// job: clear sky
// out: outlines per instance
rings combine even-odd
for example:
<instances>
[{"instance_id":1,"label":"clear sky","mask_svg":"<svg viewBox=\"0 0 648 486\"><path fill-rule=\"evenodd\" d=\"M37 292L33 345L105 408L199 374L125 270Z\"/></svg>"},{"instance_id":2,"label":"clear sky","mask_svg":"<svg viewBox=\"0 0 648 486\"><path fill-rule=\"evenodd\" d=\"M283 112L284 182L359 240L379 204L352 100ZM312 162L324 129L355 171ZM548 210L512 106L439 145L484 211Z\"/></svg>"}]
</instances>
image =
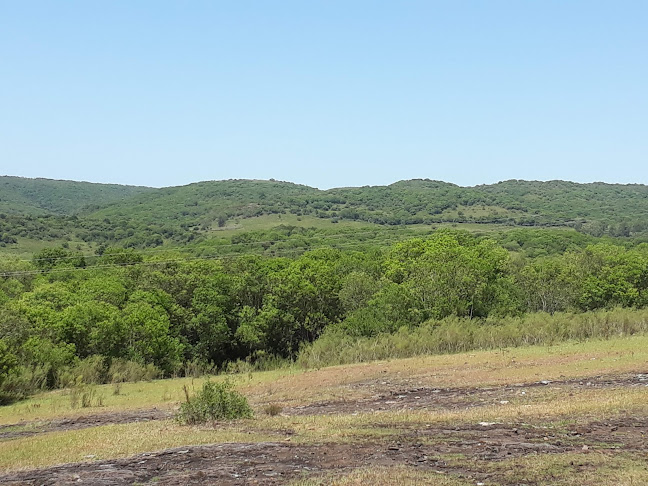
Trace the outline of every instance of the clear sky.
<instances>
[{"instance_id":1,"label":"clear sky","mask_svg":"<svg viewBox=\"0 0 648 486\"><path fill-rule=\"evenodd\" d=\"M340 0L176 1L150 0L59 1L0 0L0 174L162 186L226 178L275 178L321 187L383 184L410 178L430 178L468 185L515 179L633 182L648 183L648 1L482 0Z\"/></svg>"}]
</instances>

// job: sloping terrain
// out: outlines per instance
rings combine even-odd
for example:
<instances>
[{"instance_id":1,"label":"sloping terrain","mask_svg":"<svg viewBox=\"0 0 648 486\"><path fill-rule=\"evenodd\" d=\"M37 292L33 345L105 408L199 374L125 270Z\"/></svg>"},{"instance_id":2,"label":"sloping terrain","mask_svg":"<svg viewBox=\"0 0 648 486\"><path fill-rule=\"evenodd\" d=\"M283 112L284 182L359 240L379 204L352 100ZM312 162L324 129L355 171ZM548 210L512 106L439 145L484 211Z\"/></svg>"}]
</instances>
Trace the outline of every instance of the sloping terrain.
<instances>
[{"instance_id":1,"label":"sloping terrain","mask_svg":"<svg viewBox=\"0 0 648 486\"><path fill-rule=\"evenodd\" d=\"M646 483L648 375L646 371L646 336L565 345L427 357L305 371L289 369L238 376L239 389L248 396L257 413L254 419L183 427L168 418L183 395L182 386L197 387L189 378L125 385L120 394L107 397L104 406L83 410L68 408L66 393L49 393L0 410L0 483L5 484L168 484L247 484L304 486L374 484L399 485L431 484L436 485L625 485ZM276 404L281 413L268 415L268 404Z\"/></svg>"},{"instance_id":2,"label":"sloping terrain","mask_svg":"<svg viewBox=\"0 0 648 486\"><path fill-rule=\"evenodd\" d=\"M103 184L62 180L36 179L7 176L0 176L0 212L33 215L53 214L62 215L71 215L91 205L97 206L107 204L142 193L153 191L153 188L110 184Z\"/></svg>"},{"instance_id":3,"label":"sloping terrain","mask_svg":"<svg viewBox=\"0 0 648 486\"><path fill-rule=\"evenodd\" d=\"M560 181L507 181L492 185L467 187L431 180L410 180L383 186L329 189L325 191L302 185L279 181L239 180L211 181L159 189L78 182L1 177L0 185L0 246L10 246L15 250L32 246L39 247L45 242L50 246L69 242L87 248L110 245L138 248L156 247L169 243L175 246L217 238L227 238L247 230L268 231L285 224L299 228L339 228L338 223L349 225L373 225L378 228L425 227L443 224L463 224L475 231L521 227L552 227L571 228L591 236L631 237L645 235L648 230L648 187L642 185L582 184ZM272 235L263 235L261 239L272 239Z\"/></svg>"},{"instance_id":4,"label":"sloping terrain","mask_svg":"<svg viewBox=\"0 0 648 486\"><path fill-rule=\"evenodd\" d=\"M583 184L560 181L507 181L492 185L462 187L443 182L428 180L401 181L387 186L331 189L324 191L297 184L274 181L229 180L206 182L163 189L112 205L93 214L95 218L118 219L128 217L144 222L181 221L187 225L202 227L213 225L219 218L250 217L266 214L287 213L353 220L392 225L449 222L503 223L522 225L569 225L604 233L609 225L613 230L624 234L646 230L641 215L648 211L648 187L641 185L623 185L599 183Z\"/></svg>"}]
</instances>

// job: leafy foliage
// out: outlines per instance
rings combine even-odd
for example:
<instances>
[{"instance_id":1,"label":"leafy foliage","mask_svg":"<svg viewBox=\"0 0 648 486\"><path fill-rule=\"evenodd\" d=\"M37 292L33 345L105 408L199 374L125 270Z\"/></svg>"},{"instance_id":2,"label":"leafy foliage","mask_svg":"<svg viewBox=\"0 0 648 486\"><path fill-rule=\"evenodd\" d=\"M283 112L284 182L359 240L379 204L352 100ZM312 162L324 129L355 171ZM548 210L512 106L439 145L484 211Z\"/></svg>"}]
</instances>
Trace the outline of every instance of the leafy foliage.
<instances>
[{"instance_id":1,"label":"leafy foliage","mask_svg":"<svg viewBox=\"0 0 648 486\"><path fill-rule=\"evenodd\" d=\"M110 184L100 184L83 182L43 179L34 179L6 176L0 176L0 212L8 213L41 214L51 213L58 214L73 214L91 205L106 204L152 190L151 188Z\"/></svg>"},{"instance_id":2,"label":"leafy foliage","mask_svg":"<svg viewBox=\"0 0 648 486\"><path fill-rule=\"evenodd\" d=\"M117 245L128 248L153 248L169 243L176 245L192 244L215 238L221 230L236 226L236 221L267 215L289 215L327 220L331 222L348 221L386 226L452 223L495 224L522 227L556 227L573 228L585 235L627 237L648 234L648 224L643 216L648 210L648 187L642 185L582 184L560 181L507 181L492 185L466 187L430 180L403 181L387 186L333 189L324 191L306 186L276 181L233 180L205 182L161 189L5 177L0 179L0 246L15 245L23 238L41 241L73 241L96 246ZM282 235L265 235L273 242Z\"/></svg>"},{"instance_id":3,"label":"leafy foliage","mask_svg":"<svg viewBox=\"0 0 648 486\"><path fill-rule=\"evenodd\" d=\"M231 381L226 380L222 382L208 381L204 383L201 390L194 396L190 396L187 388L185 386L186 401L182 404L176 418L182 423L189 424L198 424L211 421L243 419L253 417L253 412L245 397L236 391Z\"/></svg>"},{"instance_id":4,"label":"leafy foliage","mask_svg":"<svg viewBox=\"0 0 648 486\"><path fill-rule=\"evenodd\" d=\"M646 187L552 182L544 183L517 181L467 188L431 181L407 181L384 187L351 188L326 191L275 181L221 181L148 191L76 215L0 214L0 245L21 247L29 237L62 242L62 246L36 246L29 258L0 258L0 392L11 398L76 382L114 382L180 374L296 359L304 347L334 332L347 339L371 339L426 328L448 319L464 319L477 323L535 313L579 313L619 307L648 308L648 245L641 236ZM284 224L252 231L224 230L239 218L288 213L294 218L340 220L334 229ZM511 225L472 233L436 226L404 226L400 223L495 222ZM383 224L360 229L344 225L345 219ZM71 236L89 246L73 248ZM135 248L163 245L158 249L139 250ZM526 224L563 226L530 227Z\"/></svg>"}]
</instances>

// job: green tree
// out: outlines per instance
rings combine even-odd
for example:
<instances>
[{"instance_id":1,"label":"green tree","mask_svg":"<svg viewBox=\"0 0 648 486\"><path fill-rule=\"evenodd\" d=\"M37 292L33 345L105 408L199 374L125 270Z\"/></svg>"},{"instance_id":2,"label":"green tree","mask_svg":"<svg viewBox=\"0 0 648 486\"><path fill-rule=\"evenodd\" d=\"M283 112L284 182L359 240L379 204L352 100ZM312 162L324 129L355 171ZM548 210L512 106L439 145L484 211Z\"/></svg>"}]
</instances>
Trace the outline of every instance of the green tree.
<instances>
[{"instance_id":1,"label":"green tree","mask_svg":"<svg viewBox=\"0 0 648 486\"><path fill-rule=\"evenodd\" d=\"M0 390L3 383L7 376L15 370L18 364L17 358L10 350L9 346L0 338ZM0 401L2 398L0 395Z\"/></svg>"},{"instance_id":2,"label":"green tree","mask_svg":"<svg viewBox=\"0 0 648 486\"><path fill-rule=\"evenodd\" d=\"M508 269L509 257L507 252L490 240L479 240L467 234L458 232L439 231L426 240L418 239L410 240L396 245L386 262L387 276L397 283L401 283L408 288L417 301L417 305L427 317L440 318L451 315L464 316L486 316L492 310L499 307L500 301L506 297L506 286L499 285L498 279L508 278Z\"/></svg>"},{"instance_id":3,"label":"green tree","mask_svg":"<svg viewBox=\"0 0 648 486\"><path fill-rule=\"evenodd\" d=\"M128 336L127 342L128 350L131 359L145 363L153 363L168 374L177 369L181 362L183 347L178 338L171 335L169 317L163 307L157 303L155 296L145 292L139 291L134 293L123 311L124 326Z\"/></svg>"}]
</instances>

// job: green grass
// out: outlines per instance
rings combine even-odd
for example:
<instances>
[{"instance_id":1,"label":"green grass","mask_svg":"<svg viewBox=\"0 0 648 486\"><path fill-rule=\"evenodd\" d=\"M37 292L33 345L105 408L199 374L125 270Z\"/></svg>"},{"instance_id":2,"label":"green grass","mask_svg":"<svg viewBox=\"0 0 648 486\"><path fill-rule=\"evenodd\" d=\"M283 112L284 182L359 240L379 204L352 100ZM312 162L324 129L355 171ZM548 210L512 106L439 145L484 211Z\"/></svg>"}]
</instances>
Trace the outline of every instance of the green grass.
<instances>
[{"instance_id":1,"label":"green grass","mask_svg":"<svg viewBox=\"0 0 648 486\"><path fill-rule=\"evenodd\" d=\"M250 433L247 424L242 422L224 429L211 429L181 426L169 421L156 421L152 422L102 426L79 430L47 433L34 437L22 438L0 443L0 469L7 470L40 467L55 464L95 460L129 456L137 453L181 446L231 442L257 442L278 440L277 436L270 433Z\"/></svg>"},{"instance_id":2,"label":"green grass","mask_svg":"<svg viewBox=\"0 0 648 486\"><path fill-rule=\"evenodd\" d=\"M85 254L94 254L96 246L80 240L70 240L60 239L48 241L19 237L16 245L8 245L4 247L0 247L0 256L15 257L22 259L29 260L37 253L46 248L60 248L62 244L67 243L70 250L81 252Z\"/></svg>"},{"instance_id":3,"label":"green grass","mask_svg":"<svg viewBox=\"0 0 648 486\"><path fill-rule=\"evenodd\" d=\"M557 380L618 373L645 372L645 364L648 360L648 336L633 337L563 343L553 346L536 346L433 356L421 356L412 358L327 367L317 370L306 370L295 367L290 367L269 371L235 375L238 390L244 393L257 409L269 403L276 403L282 406L297 406L324 400L336 400L366 398L373 393L370 389L350 386L354 384L372 382L390 376L404 386L412 384L434 387L481 387L549 380ZM177 408L184 399L183 386L197 392L205 379L177 378L124 384L119 395L114 395L112 385L96 386L97 393L103 396L103 406L84 409L83 414L99 413L126 409ZM10 424L22 421L43 420L80 414L79 410L72 408L69 390L58 390L39 394L27 400L0 408L0 424ZM217 376L214 381L224 380L225 376Z\"/></svg>"},{"instance_id":4,"label":"green grass","mask_svg":"<svg viewBox=\"0 0 648 486\"><path fill-rule=\"evenodd\" d=\"M643 372L648 361L648 336L564 343L554 346L538 346L393 360L309 370L290 368L236 375L237 389L245 395L257 412L256 418L202 426L182 426L172 420L102 426L86 429L50 432L0 442L0 469L7 471L70 462L114 458L179 446L234 442L288 441L294 444L373 444L380 450L409 431L473 425L483 421L563 431L570 425L628 416L644 416L648 413L647 388L642 386L619 388L572 388L558 384L530 389L525 397L516 395L505 403L443 410L425 409L291 416L262 414L263 406L271 402L285 405L310 404L326 400L353 400L371 397L387 380L393 390L414 386L435 387L483 387L593 376ZM638 457L614 452L604 456L597 452L605 444L592 444L592 454L528 456L496 463L443 455L445 461L465 470L479 470L514 483L533 477L545 484L584 486L597 476L603 485L645 484L646 471ZM71 408L69 392L65 391L45 393L24 402L0 408L0 423L18 423L14 431L37 429L45 423L20 424L21 420L42 420L139 408L177 408L184 396L183 385L198 391L204 380L176 379L124 384L120 395L110 394L110 385L96 387L103 394L105 406L80 410ZM451 476L419 471L401 465L395 468L369 467L343 473L308 476L295 481L292 486L383 484L437 484L445 486L472 484ZM452 437L430 435L418 438L433 448L435 441L457 440ZM589 461L590 467L583 470L588 474L577 474L572 465ZM579 438L571 444L579 447Z\"/></svg>"},{"instance_id":5,"label":"green grass","mask_svg":"<svg viewBox=\"0 0 648 486\"><path fill-rule=\"evenodd\" d=\"M560 486L587 486L598 485L635 486L648 484L648 469L646 465L644 454L630 454L626 453L614 454L593 452L589 454L569 453L552 455L548 454L511 459L500 462L478 463L470 463L466 461L456 461L456 465L478 467L497 474L498 479L505 484L527 484L530 477L534 478L535 484L548 484ZM487 481L487 485L494 484Z\"/></svg>"},{"instance_id":6,"label":"green grass","mask_svg":"<svg viewBox=\"0 0 648 486\"><path fill-rule=\"evenodd\" d=\"M474 485L473 481L466 480L445 476L433 471L422 471L410 466L387 467L383 466L364 468L347 473L329 474L319 477L300 479L290 482L290 486L358 486L370 484L385 486L415 486L423 484L433 486L451 486Z\"/></svg>"},{"instance_id":7,"label":"green grass","mask_svg":"<svg viewBox=\"0 0 648 486\"><path fill-rule=\"evenodd\" d=\"M69 389L46 392L34 396L26 400L9 405L0 407L0 424L10 424L22 421L43 420L50 420L56 418L126 410L149 409L155 407L162 409L176 409L184 399L184 393L183 389L186 385L192 392L199 390L206 378L181 378L157 380L148 382L125 383L121 385L120 393L116 396L113 392L114 385L107 384L94 386L97 395L102 397L103 406L86 408L82 412L72 406L71 394ZM254 373L252 381L247 375L237 375L236 379L240 386L246 387L254 386L262 388L265 384L274 382L280 377L290 376L294 371L289 369ZM225 380L225 376L211 377L215 381Z\"/></svg>"}]
</instances>

